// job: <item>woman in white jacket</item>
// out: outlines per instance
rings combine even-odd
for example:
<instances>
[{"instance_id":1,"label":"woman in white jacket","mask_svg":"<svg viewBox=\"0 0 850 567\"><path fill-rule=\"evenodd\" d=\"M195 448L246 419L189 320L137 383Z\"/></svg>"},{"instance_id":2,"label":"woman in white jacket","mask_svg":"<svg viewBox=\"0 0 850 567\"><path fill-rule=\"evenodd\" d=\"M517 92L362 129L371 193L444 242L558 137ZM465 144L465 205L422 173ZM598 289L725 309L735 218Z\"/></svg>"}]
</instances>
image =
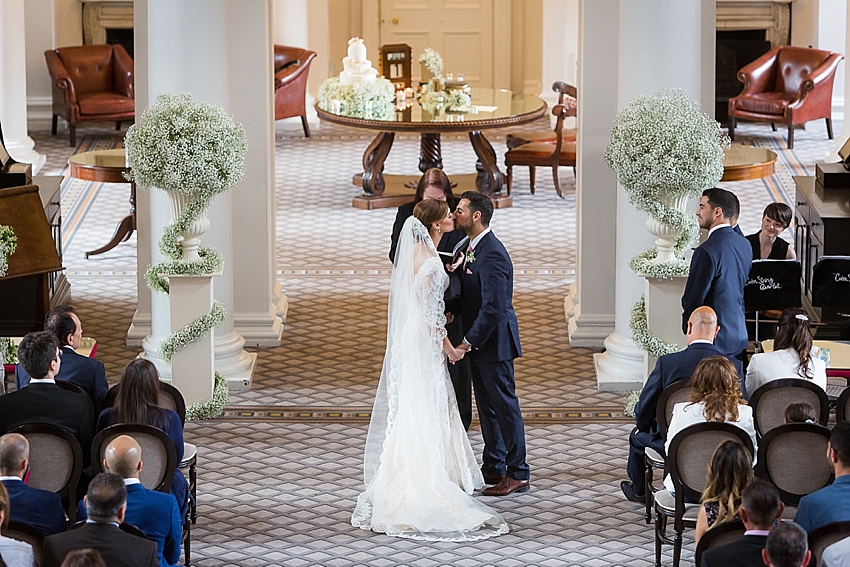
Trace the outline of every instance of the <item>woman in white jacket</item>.
<instances>
[{"instance_id":1,"label":"woman in white jacket","mask_svg":"<svg viewBox=\"0 0 850 567\"><path fill-rule=\"evenodd\" d=\"M825 390L827 383L825 362L815 356L816 349L812 344L812 336L809 319L805 311L799 308L790 308L783 312L778 323L773 352L755 354L750 361L746 375L746 388L750 397L761 386L773 380L785 378L797 378L810 380Z\"/></svg>"}]
</instances>

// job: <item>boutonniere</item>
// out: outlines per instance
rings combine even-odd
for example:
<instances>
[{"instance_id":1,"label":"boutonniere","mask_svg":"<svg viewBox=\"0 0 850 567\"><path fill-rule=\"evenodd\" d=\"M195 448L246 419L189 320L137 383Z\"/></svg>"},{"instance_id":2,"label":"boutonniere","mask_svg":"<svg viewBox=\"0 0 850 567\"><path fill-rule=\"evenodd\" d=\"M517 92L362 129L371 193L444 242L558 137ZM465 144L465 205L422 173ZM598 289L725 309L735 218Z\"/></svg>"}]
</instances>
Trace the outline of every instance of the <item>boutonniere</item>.
<instances>
[{"instance_id":1,"label":"boutonniere","mask_svg":"<svg viewBox=\"0 0 850 567\"><path fill-rule=\"evenodd\" d=\"M467 255L467 263L469 264L474 263L476 259L474 250L470 250Z\"/></svg>"}]
</instances>

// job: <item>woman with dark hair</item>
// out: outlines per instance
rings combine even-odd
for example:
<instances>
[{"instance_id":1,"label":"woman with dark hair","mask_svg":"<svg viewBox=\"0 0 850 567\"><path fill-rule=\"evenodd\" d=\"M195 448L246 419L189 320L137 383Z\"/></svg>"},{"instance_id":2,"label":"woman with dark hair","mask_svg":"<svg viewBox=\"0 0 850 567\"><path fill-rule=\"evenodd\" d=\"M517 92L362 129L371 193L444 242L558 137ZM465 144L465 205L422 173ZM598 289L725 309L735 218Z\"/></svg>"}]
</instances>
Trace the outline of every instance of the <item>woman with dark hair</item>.
<instances>
[{"instance_id":1,"label":"woman with dark hair","mask_svg":"<svg viewBox=\"0 0 850 567\"><path fill-rule=\"evenodd\" d=\"M689 402L675 403L664 449L668 451L673 438L688 426L706 422L724 422L733 424L747 432L751 439L755 451L757 444L752 409L743 398L738 374L733 364L723 356L714 356L702 360L698 365L691 380L692 391ZM668 476L664 483L666 488L673 490L672 482Z\"/></svg>"},{"instance_id":2,"label":"woman with dark hair","mask_svg":"<svg viewBox=\"0 0 850 567\"><path fill-rule=\"evenodd\" d=\"M96 549L90 548L84 548L82 549L74 550L67 554L60 567L107 567L102 557Z\"/></svg>"},{"instance_id":3,"label":"woman with dark hair","mask_svg":"<svg viewBox=\"0 0 850 567\"><path fill-rule=\"evenodd\" d=\"M827 383L825 362L816 356L817 349L813 345L809 318L805 310L798 308L790 308L783 311L778 323L772 352L755 354L750 360L746 375L746 390L751 394L760 386L773 380L784 378L798 378L810 380L825 390Z\"/></svg>"},{"instance_id":4,"label":"woman with dark hair","mask_svg":"<svg viewBox=\"0 0 850 567\"><path fill-rule=\"evenodd\" d=\"M794 248L786 241L778 236L790 225L792 217L792 210L786 203L770 203L764 210L759 232L746 236L752 247L754 260L764 259L779 260L795 260L796 256Z\"/></svg>"},{"instance_id":5,"label":"woman with dark hair","mask_svg":"<svg viewBox=\"0 0 850 567\"><path fill-rule=\"evenodd\" d=\"M695 533L695 543L698 543L707 530L728 521L740 520L740 510L743 491L753 477L753 465L749 453L742 444L728 439L717 447L707 467L706 485L702 495Z\"/></svg>"},{"instance_id":6,"label":"woman with dark hair","mask_svg":"<svg viewBox=\"0 0 850 567\"><path fill-rule=\"evenodd\" d=\"M136 424L149 425L162 430L172 439L176 450L178 463L184 458L184 443L182 425L179 416L172 410L159 407L158 403L159 393L159 375L154 363L144 359L135 359L126 365L121 375L120 386L114 407L103 410L98 418L96 432L117 424ZM180 506L181 518L185 517L188 501L188 484L182 472L178 468L174 474L171 491Z\"/></svg>"},{"instance_id":7,"label":"woman with dark hair","mask_svg":"<svg viewBox=\"0 0 850 567\"><path fill-rule=\"evenodd\" d=\"M30 544L0 535L0 567L33 567L34 561L34 557L32 548ZM10 499L7 491L4 485L0 482L0 530L6 528L8 524L10 516Z\"/></svg>"}]
</instances>

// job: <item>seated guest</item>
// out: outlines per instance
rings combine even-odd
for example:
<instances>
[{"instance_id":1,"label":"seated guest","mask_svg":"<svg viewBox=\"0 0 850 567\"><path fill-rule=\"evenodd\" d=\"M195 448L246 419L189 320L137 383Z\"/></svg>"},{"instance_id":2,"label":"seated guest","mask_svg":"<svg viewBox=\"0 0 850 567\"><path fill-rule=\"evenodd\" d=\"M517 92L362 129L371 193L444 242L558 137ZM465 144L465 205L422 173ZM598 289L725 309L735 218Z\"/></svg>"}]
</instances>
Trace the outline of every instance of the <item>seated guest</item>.
<instances>
[{"instance_id":1,"label":"seated guest","mask_svg":"<svg viewBox=\"0 0 850 567\"><path fill-rule=\"evenodd\" d=\"M60 567L107 567L98 551L90 548L84 548L86 549L74 550L68 554Z\"/></svg>"},{"instance_id":2,"label":"seated guest","mask_svg":"<svg viewBox=\"0 0 850 567\"><path fill-rule=\"evenodd\" d=\"M70 306L60 306L49 311L45 318L45 330L51 332L57 337L62 348L63 357L61 371L55 376L56 380L68 381L82 388L88 395L92 403L95 417L100 413L108 389L104 364L98 360L85 356L76 353L75 349L80 347L82 336L82 328L80 320ZM29 383L31 377L19 363L16 369L16 388L21 389Z\"/></svg>"},{"instance_id":3,"label":"seated guest","mask_svg":"<svg viewBox=\"0 0 850 567\"><path fill-rule=\"evenodd\" d=\"M789 308L783 312L778 322L773 352L758 353L752 356L747 369L746 380L747 391L751 394L759 387L770 381L783 378L798 378L810 380L825 390L827 383L825 362L814 355L817 349L813 346L809 318L805 311L799 308Z\"/></svg>"},{"instance_id":4,"label":"seated guest","mask_svg":"<svg viewBox=\"0 0 850 567\"><path fill-rule=\"evenodd\" d=\"M30 544L6 537L1 535L2 530L6 528L10 519L10 505L9 496L5 488L0 484L0 562L9 567L33 567L34 563L34 557L33 550Z\"/></svg>"},{"instance_id":5,"label":"seated guest","mask_svg":"<svg viewBox=\"0 0 850 567\"><path fill-rule=\"evenodd\" d=\"M827 453L827 457L834 471L835 479L832 484L802 498L799 504L795 520L803 529L809 532L827 524L843 521L850 521L850 422L846 421L836 425L831 433Z\"/></svg>"},{"instance_id":6,"label":"seated guest","mask_svg":"<svg viewBox=\"0 0 850 567\"><path fill-rule=\"evenodd\" d=\"M740 513L740 517L746 529L744 535L737 541L706 551L702 556L701 567L746 567L762 565L762 551L765 547L768 535L773 526L780 521L784 508L778 490L769 482L756 478L751 480L743 492Z\"/></svg>"},{"instance_id":7,"label":"seated guest","mask_svg":"<svg viewBox=\"0 0 850 567\"><path fill-rule=\"evenodd\" d=\"M808 565L812 554L808 548L807 534L797 523L790 521L784 521L772 529L766 540L766 546L762 553L763 563L769 567L804 567Z\"/></svg>"},{"instance_id":8,"label":"seated guest","mask_svg":"<svg viewBox=\"0 0 850 567\"><path fill-rule=\"evenodd\" d=\"M627 470L630 481L621 481L621 488L627 499L636 502L643 502L645 497L644 476L644 447L651 447L660 454L664 455L664 440L660 434L656 418L656 407L662 391L676 382L690 378L699 362L704 359L722 354L713 346L713 341L719 329L715 312L709 307L702 306L694 310L689 319L686 335L688 346L685 350L659 357L641 392L639 401L635 407L635 418L636 426L629 435L630 448ZM742 363L734 357L729 359L738 369L739 376L743 376Z\"/></svg>"},{"instance_id":9,"label":"seated guest","mask_svg":"<svg viewBox=\"0 0 850 567\"><path fill-rule=\"evenodd\" d=\"M785 423L818 423L818 418L813 407L809 404L804 402L797 402L787 406L784 413Z\"/></svg>"},{"instance_id":10,"label":"seated guest","mask_svg":"<svg viewBox=\"0 0 850 567\"><path fill-rule=\"evenodd\" d=\"M172 410L158 407L159 387L159 373L152 362L142 359L135 359L126 365L122 373L119 392L114 407L105 409L98 417L96 431L98 432L112 425L127 423L149 425L162 430L172 439L177 453L178 463L184 458L184 444L182 426L179 416ZM182 472L178 468L174 474L171 491L180 506L181 518L185 516L188 505L188 484Z\"/></svg>"},{"instance_id":11,"label":"seated guest","mask_svg":"<svg viewBox=\"0 0 850 567\"><path fill-rule=\"evenodd\" d=\"M18 357L20 364L32 378L27 386L19 390L0 397L0 434L6 433L18 426L26 424L48 424L57 426L73 434L80 443L83 454L83 467L88 466L93 431L92 405L87 395L63 390L55 384L54 378L61 368L62 354L57 338L51 332L43 331L25 335L18 347Z\"/></svg>"},{"instance_id":12,"label":"seated guest","mask_svg":"<svg viewBox=\"0 0 850 567\"><path fill-rule=\"evenodd\" d=\"M778 260L796 260L795 249L785 240L778 237L790 224L792 217L792 209L784 203L775 202L768 205L764 210L761 225L761 230L746 237L751 245L753 253L753 260L765 259Z\"/></svg>"},{"instance_id":13,"label":"seated guest","mask_svg":"<svg viewBox=\"0 0 850 567\"><path fill-rule=\"evenodd\" d=\"M0 480L8 492L12 508L10 519L36 527L46 536L67 530L67 523L60 497L57 493L28 486L23 479L29 468L29 442L23 435L11 433L0 437Z\"/></svg>"},{"instance_id":14,"label":"seated guest","mask_svg":"<svg viewBox=\"0 0 850 567\"><path fill-rule=\"evenodd\" d=\"M695 543L697 544L706 531L725 522L739 520L742 495L746 486L753 479L752 461L748 451L738 442L727 440L720 444L715 450L707 468L706 485L701 498L702 505L699 511L695 533Z\"/></svg>"},{"instance_id":15,"label":"seated guest","mask_svg":"<svg viewBox=\"0 0 850 567\"><path fill-rule=\"evenodd\" d=\"M693 424L708 422L727 422L739 427L748 433L756 450L756 434L754 425L752 408L747 405L741 394L740 382L734 365L726 357L714 356L703 360L699 363L691 380L692 391L690 401L675 404L665 444L665 452L669 451L669 446L676 434ZM672 491L673 485L669 475L665 480L665 487Z\"/></svg>"},{"instance_id":16,"label":"seated guest","mask_svg":"<svg viewBox=\"0 0 850 567\"><path fill-rule=\"evenodd\" d=\"M138 443L130 436L123 435L114 439L107 447L105 452L104 467L108 472L116 473L123 478L127 492L127 508L124 521L140 529L148 538L157 543L159 563L161 567L166 567L177 564L180 559L182 527L177 501L172 495L147 489L141 484L139 477L143 464L141 457L142 451ZM81 502L78 512L81 519L86 519L86 511Z\"/></svg>"},{"instance_id":17,"label":"seated guest","mask_svg":"<svg viewBox=\"0 0 850 567\"><path fill-rule=\"evenodd\" d=\"M68 554L74 550L88 548L96 549L109 567L158 567L157 546L155 542L125 533L118 527L124 520L126 509L127 492L123 481L120 476L112 473L100 473L90 482L85 500L88 518L84 525L76 529L46 537L43 544L43 567L60 567Z\"/></svg>"}]
</instances>

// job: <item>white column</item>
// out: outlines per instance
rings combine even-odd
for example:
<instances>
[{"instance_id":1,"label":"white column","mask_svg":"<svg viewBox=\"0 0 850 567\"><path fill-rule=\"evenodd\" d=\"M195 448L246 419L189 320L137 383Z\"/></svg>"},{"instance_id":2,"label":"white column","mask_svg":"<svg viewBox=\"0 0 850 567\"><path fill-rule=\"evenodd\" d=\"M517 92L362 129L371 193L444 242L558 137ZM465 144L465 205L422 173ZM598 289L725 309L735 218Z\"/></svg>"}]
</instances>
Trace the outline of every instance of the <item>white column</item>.
<instances>
[{"instance_id":1,"label":"white column","mask_svg":"<svg viewBox=\"0 0 850 567\"><path fill-rule=\"evenodd\" d=\"M30 163L34 174L40 170L46 161L46 156L34 151L35 142L28 136L27 117L25 26L24 0L1 0L0 5L0 117L5 147L12 158L19 162Z\"/></svg>"},{"instance_id":2,"label":"white column","mask_svg":"<svg viewBox=\"0 0 850 567\"><path fill-rule=\"evenodd\" d=\"M826 161L839 161L840 159L837 152L850 137L850 113L847 112L847 107L850 102L850 73L845 72L843 84L836 82L834 86L834 90L840 90L843 86L843 129L841 133L836 133L836 139L833 151L826 157ZM845 56L844 65L846 69L846 59L850 54L850 33L845 33L844 48L842 52ZM847 5L845 11L845 31L850 29L850 0L847 0Z\"/></svg>"},{"instance_id":3,"label":"white column","mask_svg":"<svg viewBox=\"0 0 850 567\"><path fill-rule=\"evenodd\" d=\"M615 261L617 226L617 189L616 174L605 164L604 153L610 134L610 128L617 111L617 93L616 88L618 61L617 35L603 34L594 31L607 26L617 29L619 0L582 2L579 8L579 56L581 63L578 68L578 136L576 208L576 280L565 302L571 347L602 347L604 341L614 330L615 279L616 275Z\"/></svg>"},{"instance_id":4,"label":"white column","mask_svg":"<svg viewBox=\"0 0 850 567\"><path fill-rule=\"evenodd\" d=\"M590 25L582 30L582 34L612 35L612 30L618 29L618 53L617 76L605 72L609 81L608 88L617 91L617 109L623 109L634 97L653 93L668 87L682 87L694 100L701 100L707 91L703 87L701 66L705 57L702 35L705 31L702 19L708 11L703 9L703 2L679 2L675 0L646 0L639 3L625 0L605 2L583 0L583 18ZM617 188L616 219L615 331L605 339L606 352L594 356L598 385L601 390L618 390L640 388L645 378L643 352L631 341L629 325L630 311L643 292L644 282L628 268L628 260L651 244L653 239L645 228L646 215L639 212L630 204L622 187ZM619 27L612 26L612 13L619 13ZM583 60L580 65L600 72L604 71ZM582 302L586 291L581 291Z\"/></svg>"},{"instance_id":5,"label":"white column","mask_svg":"<svg viewBox=\"0 0 850 567\"><path fill-rule=\"evenodd\" d=\"M542 65L542 91L539 95L551 106L557 103L558 94L552 91L552 84L557 81L563 81L572 85L577 85L578 44L579 40L579 0L543 0L542 21L543 38ZM575 119L569 116L564 123L565 128L575 128ZM550 117L554 127L554 117Z\"/></svg>"}]
</instances>

